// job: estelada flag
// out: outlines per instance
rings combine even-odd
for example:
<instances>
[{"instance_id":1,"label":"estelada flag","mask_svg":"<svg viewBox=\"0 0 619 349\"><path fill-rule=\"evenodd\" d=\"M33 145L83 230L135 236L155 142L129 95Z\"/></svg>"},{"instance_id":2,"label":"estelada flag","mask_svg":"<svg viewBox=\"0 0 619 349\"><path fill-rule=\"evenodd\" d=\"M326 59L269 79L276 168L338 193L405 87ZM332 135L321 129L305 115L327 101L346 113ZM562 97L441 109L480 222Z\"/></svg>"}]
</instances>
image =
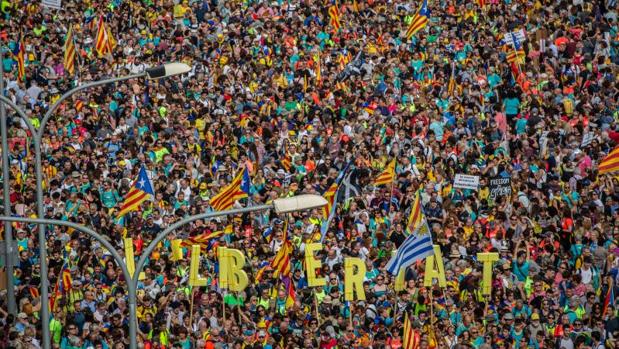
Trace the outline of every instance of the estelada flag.
<instances>
[{"instance_id":1,"label":"estelada flag","mask_svg":"<svg viewBox=\"0 0 619 349\"><path fill-rule=\"evenodd\" d=\"M338 31L341 27L341 24L338 7L334 5L329 7L328 12L328 13L330 17L330 23L334 30L334 31Z\"/></svg>"}]
</instances>

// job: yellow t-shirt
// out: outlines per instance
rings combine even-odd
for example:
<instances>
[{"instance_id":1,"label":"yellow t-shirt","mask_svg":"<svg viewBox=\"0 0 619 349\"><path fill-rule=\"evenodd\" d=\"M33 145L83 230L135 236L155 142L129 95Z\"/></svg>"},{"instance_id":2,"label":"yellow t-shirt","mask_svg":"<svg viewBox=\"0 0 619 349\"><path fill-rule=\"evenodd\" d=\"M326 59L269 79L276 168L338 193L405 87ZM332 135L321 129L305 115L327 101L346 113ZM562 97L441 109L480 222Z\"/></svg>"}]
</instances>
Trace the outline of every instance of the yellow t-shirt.
<instances>
[{"instance_id":1,"label":"yellow t-shirt","mask_svg":"<svg viewBox=\"0 0 619 349\"><path fill-rule=\"evenodd\" d=\"M178 18L182 18L188 10L189 8L183 4L178 4L174 6L174 11L173 9L174 15L174 17L178 19Z\"/></svg>"}]
</instances>

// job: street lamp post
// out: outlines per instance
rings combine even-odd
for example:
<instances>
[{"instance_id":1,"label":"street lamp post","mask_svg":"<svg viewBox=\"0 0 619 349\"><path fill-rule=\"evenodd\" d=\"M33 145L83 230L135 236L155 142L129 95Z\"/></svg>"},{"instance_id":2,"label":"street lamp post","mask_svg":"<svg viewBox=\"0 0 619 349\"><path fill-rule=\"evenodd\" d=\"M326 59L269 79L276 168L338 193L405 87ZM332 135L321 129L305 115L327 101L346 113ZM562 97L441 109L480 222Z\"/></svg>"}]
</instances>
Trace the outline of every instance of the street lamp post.
<instances>
[{"instance_id":1,"label":"street lamp post","mask_svg":"<svg viewBox=\"0 0 619 349\"><path fill-rule=\"evenodd\" d=\"M40 218L44 217L44 208L42 182L42 174L41 143L46 124L59 106L68 98L80 91L90 88L137 78L145 77L149 79L157 79L182 74L188 72L191 68L185 64L179 63L170 63L164 65L148 69L141 73L92 82L81 85L64 93L49 109L43 117L39 129L33 132L33 137L35 157L36 192L37 206L37 216ZM49 283L48 276L45 225L39 223L38 230L39 250L41 281L41 288L40 295L42 300L49 299ZM41 307L42 339L43 349L50 349L49 314L49 307L46 301L42 301ZM29 125L29 129L34 130L30 122L21 109L12 103L7 103L9 100L3 94L3 88L2 91L0 101L10 105L25 122ZM3 160L8 158L8 147L6 143L6 137L3 137L2 147L3 155ZM5 214L7 213L6 202L10 202L9 193L6 189L4 190ZM9 178L4 178L5 183L3 188L6 188L6 183ZM0 109L0 115L4 110L3 105ZM0 121L4 121L5 117L0 117ZM7 275L7 278L12 278L12 275ZM4 131L1 136L6 136ZM15 304L14 296L13 298L13 304ZM8 238L12 241L12 236ZM0 79L4 79L2 75ZM9 232L4 235L9 235Z\"/></svg>"},{"instance_id":2,"label":"street lamp post","mask_svg":"<svg viewBox=\"0 0 619 349\"><path fill-rule=\"evenodd\" d=\"M7 123L6 110L4 104L0 102L0 132L2 144L2 161L3 195L4 215L11 215L10 198L9 192L10 186L9 175L10 177L9 165L8 146ZM7 275L7 301L8 305L7 309L10 314L17 315L17 310L14 290L13 270L14 271L13 261L11 257L12 252L12 226L9 221L4 222L5 260L5 271ZM3 64L0 64L0 91L4 91L4 69ZM3 62L3 55L0 49L0 62Z\"/></svg>"},{"instance_id":3,"label":"street lamp post","mask_svg":"<svg viewBox=\"0 0 619 349\"><path fill-rule=\"evenodd\" d=\"M2 158L3 194L4 216L11 216L10 189L10 176L9 171L10 165L9 161L8 140L7 134L8 122L6 115L5 103L12 108L25 122L31 134L35 134L36 130L21 109L9 99L0 94L0 130L2 141ZM14 288L13 276L14 268L11 254L14 253L12 245L12 226L10 221L4 221L5 237L5 269L7 276L7 293L8 313L16 315L17 309L15 295L12 291ZM2 91L3 80L2 77L1 63L0 65L0 91ZM38 148L39 141L34 139L35 148Z\"/></svg>"}]
</instances>

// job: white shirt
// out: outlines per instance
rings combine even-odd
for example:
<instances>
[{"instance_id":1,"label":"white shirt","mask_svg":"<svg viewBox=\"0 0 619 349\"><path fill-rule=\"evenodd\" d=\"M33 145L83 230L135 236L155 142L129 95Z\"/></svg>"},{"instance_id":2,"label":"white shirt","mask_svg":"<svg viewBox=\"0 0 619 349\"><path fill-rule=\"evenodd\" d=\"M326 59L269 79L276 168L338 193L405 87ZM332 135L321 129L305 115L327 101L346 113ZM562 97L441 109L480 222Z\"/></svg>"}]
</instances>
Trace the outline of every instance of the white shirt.
<instances>
[{"instance_id":1,"label":"white shirt","mask_svg":"<svg viewBox=\"0 0 619 349\"><path fill-rule=\"evenodd\" d=\"M593 275L593 271L590 267L587 271L583 268L580 269L580 274L582 279L582 283L585 284L590 284L592 281Z\"/></svg>"}]
</instances>

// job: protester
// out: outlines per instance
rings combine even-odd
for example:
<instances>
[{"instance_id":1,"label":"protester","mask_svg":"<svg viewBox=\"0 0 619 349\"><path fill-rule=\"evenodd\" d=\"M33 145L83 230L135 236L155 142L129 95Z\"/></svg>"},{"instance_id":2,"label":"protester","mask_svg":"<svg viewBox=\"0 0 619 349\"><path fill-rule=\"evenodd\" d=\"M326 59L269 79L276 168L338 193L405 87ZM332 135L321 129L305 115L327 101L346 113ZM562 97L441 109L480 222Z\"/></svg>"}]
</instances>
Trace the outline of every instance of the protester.
<instances>
[{"instance_id":1,"label":"protester","mask_svg":"<svg viewBox=\"0 0 619 349\"><path fill-rule=\"evenodd\" d=\"M151 254L139 284L136 315L140 348L402 348L406 313L419 338L419 348L619 348L619 324L614 296L619 275L619 184L613 174L598 175L598 164L617 144L619 36L615 1L428 1L429 24L408 39L403 36L422 2L364 0L342 1L82 1L64 0L59 11L32 1L3 1L1 29L5 96L23 108L32 125L39 128L44 112L67 91L91 81L137 73L170 61L191 65L189 74L158 80L133 79L81 91L62 103L43 130L42 156L45 217L79 223L103 234L117 250L124 251L123 238L132 238L136 258L162 229L189 215L212 211L211 199L244 168L251 175L250 195L235 206L255 205L302 193L323 195L337 179L336 207L318 254L327 286L309 288L303 259L306 243L320 240L325 213L319 209L285 215L263 212L192 222L171 233ZM127 281L107 250L85 234L66 227L47 226L47 239L53 348L128 348L129 324ZM39 242L36 225L14 223L12 231L20 250L13 277L19 313L7 314L6 292L2 293L0 348L40 348L41 343L40 294ZM406 270L404 291L394 292L395 277L385 270L386 263L410 233L407 221L417 194L434 241L442 251L448 287L424 287L424 262L416 263ZM11 208L15 216L36 217L34 144L24 121L8 108ZM248 288L237 293L219 289L217 248L239 248L247 257ZM183 258L173 262L171 241L224 230L233 229L204 243L199 273L207 279L207 287L189 287L189 249L185 244ZM344 301L344 257L359 257L366 263L365 301ZM117 214L142 167L153 184L154 197L126 216ZM482 264L476 260L476 252L499 252L500 260L494 264L491 296L481 295ZM289 243L292 247L289 288L271 267L274 256ZM111 54L99 55L95 47L101 17L112 39ZM73 76L64 64L65 37L71 27L77 54ZM456 173L480 176L478 190L455 187ZM396 159L394 184L373 186L374 179ZM22 41L25 54L24 80L20 80L17 56ZM522 30L526 39L511 46L508 34ZM334 4L339 10L339 31L327 12Z\"/></svg>"}]
</instances>

